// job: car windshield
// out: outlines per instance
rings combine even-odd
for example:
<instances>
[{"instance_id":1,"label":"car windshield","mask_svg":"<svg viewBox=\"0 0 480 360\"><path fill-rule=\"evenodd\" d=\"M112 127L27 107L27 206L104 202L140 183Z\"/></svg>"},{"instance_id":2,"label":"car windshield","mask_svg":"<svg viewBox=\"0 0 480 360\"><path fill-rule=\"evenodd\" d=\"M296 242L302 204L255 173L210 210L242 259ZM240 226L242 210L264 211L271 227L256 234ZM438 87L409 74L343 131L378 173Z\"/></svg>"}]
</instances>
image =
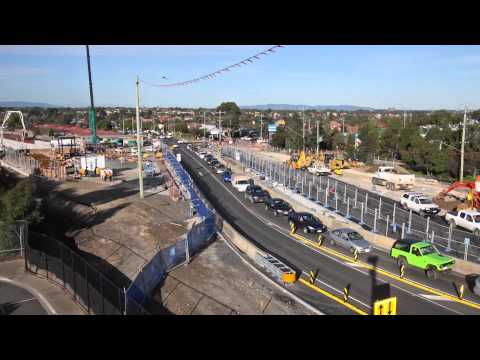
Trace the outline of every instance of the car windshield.
<instances>
[{"instance_id":1,"label":"car windshield","mask_svg":"<svg viewBox=\"0 0 480 360\"><path fill-rule=\"evenodd\" d=\"M359 233L355 232L351 232L349 233L348 234L348 238L352 241L356 241L363 240L363 238Z\"/></svg>"},{"instance_id":2,"label":"car windshield","mask_svg":"<svg viewBox=\"0 0 480 360\"><path fill-rule=\"evenodd\" d=\"M421 204L431 204L433 203L430 199L424 198L420 198L419 200Z\"/></svg>"},{"instance_id":3,"label":"car windshield","mask_svg":"<svg viewBox=\"0 0 480 360\"><path fill-rule=\"evenodd\" d=\"M434 254L438 252L437 251L433 246L430 245L423 248L421 248L421 251L422 255Z\"/></svg>"},{"instance_id":4,"label":"car windshield","mask_svg":"<svg viewBox=\"0 0 480 360\"><path fill-rule=\"evenodd\" d=\"M480 223L480 215L475 215L477 216L473 216L473 218L476 223Z\"/></svg>"},{"instance_id":5,"label":"car windshield","mask_svg":"<svg viewBox=\"0 0 480 360\"><path fill-rule=\"evenodd\" d=\"M306 221L313 222L319 222L319 221L315 216L308 214L309 215L305 215L304 218Z\"/></svg>"},{"instance_id":6,"label":"car windshield","mask_svg":"<svg viewBox=\"0 0 480 360\"><path fill-rule=\"evenodd\" d=\"M264 194L263 190L259 189L254 189L253 192L254 195L262 195Z\"/></svg>"}]
</instances>

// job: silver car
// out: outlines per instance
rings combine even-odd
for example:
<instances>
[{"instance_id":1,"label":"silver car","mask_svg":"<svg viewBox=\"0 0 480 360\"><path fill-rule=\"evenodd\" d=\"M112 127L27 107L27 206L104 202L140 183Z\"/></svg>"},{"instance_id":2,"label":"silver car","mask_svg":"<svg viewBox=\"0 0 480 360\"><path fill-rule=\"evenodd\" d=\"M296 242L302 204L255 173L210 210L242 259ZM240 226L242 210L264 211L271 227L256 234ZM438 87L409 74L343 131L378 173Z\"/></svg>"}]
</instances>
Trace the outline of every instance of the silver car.
<instances>
[{"instance_id":1,"label":"silver car","mask_svg":"<svg viewBox=\"0 0 480 360\"><path fill-rule=\"evenodd\" d=\"M371 244L360 235L359 233L352 229L346 228L336 229L328 232L327 237L331 244L340 246L350 250L353 254L356 250L360 253L367 253L371 252L372 248Z\"/></svg>"}]
</instances>

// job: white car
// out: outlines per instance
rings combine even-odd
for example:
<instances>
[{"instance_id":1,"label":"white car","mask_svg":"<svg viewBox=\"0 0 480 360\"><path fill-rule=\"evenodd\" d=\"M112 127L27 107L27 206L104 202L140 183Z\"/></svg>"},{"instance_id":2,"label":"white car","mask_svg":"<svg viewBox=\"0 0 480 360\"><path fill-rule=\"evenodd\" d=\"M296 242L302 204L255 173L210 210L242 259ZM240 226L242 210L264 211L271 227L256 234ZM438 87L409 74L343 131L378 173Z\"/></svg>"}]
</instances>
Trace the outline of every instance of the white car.
<instances>
[{"instance_id":1,"label":"white car","mask_svg":"<svg viewBox=\"0 0 480 360\"><path fill-rule=\"evenodd\" d=\"M308 172L314 175L319 176L326 176L331 175L331 171L328 168L316 165L312 166L307 168Z\"/></svg>"},{"instance_id":2,"label":"white car","mask_svg":"<svg viewBox=\"0 0 480 360\"><path fill-rule=\"evenodd\" d=\"M462 211L453 211L449 212L445 215L445 219L448 223L453 224L454 228L456 226L472 231L475 236L480 237L480 212L468 210Z\"/></svg>"},{"instance_id":3,"label":"white car","mask_svg":"<svg viewBox=\"0 0 480 360\"><path fill-rule=\"evenodd\" d=\"M402 197L400 201L401 207L407 210L411 210L416 213L422 216L433 216L437 214L441 211L440 207L436 204L434 204L432 200L424 195L420 193L405 193Z\"/></svg>"}]
</instances>

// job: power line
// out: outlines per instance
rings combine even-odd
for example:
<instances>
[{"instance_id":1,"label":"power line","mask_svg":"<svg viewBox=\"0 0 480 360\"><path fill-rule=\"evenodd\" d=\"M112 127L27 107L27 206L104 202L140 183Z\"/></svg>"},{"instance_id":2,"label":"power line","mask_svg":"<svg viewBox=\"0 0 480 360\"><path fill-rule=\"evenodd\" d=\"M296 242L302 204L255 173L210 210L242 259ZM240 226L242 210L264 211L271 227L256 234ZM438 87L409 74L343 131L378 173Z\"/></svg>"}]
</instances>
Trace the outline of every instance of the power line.
<instances>
[{"instance_id":1,"label":"power line","mask_svg":"<svg viewBox=\"0 0 480 360\"><path fill-rule=\"evenodd\" d=\"M193 84L203 80L208 80L214 78L219 75L225 72L228 72L243 65L247 65L261 59L260 58L261 55L267 56L268 55L275 52L274 50L278 48L283 48L283 45L277 45L256 54L239 62L222 69L216 71L203 76L186 81L174 83L166 84L157 84L149 82L144 80L139 80L143 83L150 86L159 87L167 87L184 86Z\"/></svg>"}]
</instances>

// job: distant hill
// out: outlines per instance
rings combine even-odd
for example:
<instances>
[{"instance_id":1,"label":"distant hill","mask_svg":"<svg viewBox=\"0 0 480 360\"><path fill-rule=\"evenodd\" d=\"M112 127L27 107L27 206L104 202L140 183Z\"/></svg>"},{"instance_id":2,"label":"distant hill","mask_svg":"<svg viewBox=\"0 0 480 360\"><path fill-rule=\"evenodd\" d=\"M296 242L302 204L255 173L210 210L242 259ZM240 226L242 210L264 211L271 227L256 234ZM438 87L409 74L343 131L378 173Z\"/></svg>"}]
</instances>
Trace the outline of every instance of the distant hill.
<instances>
[{"instance_id":1,"label":"distant hill","mask_svg":"<svg viewBox=\"0 0 480 360\"><path fill-rule=\"evenodd\" d=\"M60 108L64 106L61 106L44 103L31 102L13 101L0 101L0 107L15 107L22 108L29 107L54 108Z\"/></svg>"},{"instance_id":2,"label":"distant hill","mask_svg":"<svg viewBox=\"0 0 480 360\"><path fill-rule=\"evenodd\" d=\"M292 111L311 110L328 110L347 111L351 111L366 110L371 111L376 110L369 107L365 107L350 105L318 105L314 106L306 105L277 104L267 104L265 105L244 106L240 106L241 109L250 110L250 109L265 110L269 109L277 111L282 110Z\"/></svg>"}]
</instances>

